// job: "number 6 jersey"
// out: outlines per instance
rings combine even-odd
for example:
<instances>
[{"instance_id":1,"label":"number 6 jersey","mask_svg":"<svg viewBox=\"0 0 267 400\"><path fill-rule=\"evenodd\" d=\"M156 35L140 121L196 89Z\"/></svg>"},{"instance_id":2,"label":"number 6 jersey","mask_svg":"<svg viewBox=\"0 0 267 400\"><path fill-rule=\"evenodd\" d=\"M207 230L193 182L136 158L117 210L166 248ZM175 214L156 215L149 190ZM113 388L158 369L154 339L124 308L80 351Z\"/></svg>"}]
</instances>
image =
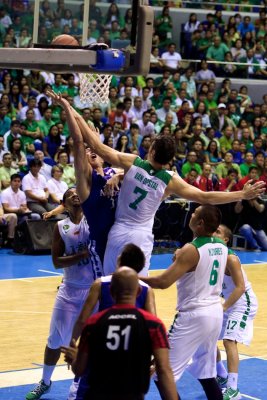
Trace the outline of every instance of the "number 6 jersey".
<instances>
[{"instance_id":1,"label":"number 6 jersey","mask_svg":"<svg viewBox=\"0 0 267 400\"><path fill-rule=\"evenodd\" d=\"M228 252L227 246L219 239L215 237L198 237L191 243L197 250L199 254L199 261L194 271L186 273L182 278L177 281L178 297L178 302L177 309L180 311L187 311L201 309L221 302L220 297L227 260Z\"/></svg>"}]
</instances>

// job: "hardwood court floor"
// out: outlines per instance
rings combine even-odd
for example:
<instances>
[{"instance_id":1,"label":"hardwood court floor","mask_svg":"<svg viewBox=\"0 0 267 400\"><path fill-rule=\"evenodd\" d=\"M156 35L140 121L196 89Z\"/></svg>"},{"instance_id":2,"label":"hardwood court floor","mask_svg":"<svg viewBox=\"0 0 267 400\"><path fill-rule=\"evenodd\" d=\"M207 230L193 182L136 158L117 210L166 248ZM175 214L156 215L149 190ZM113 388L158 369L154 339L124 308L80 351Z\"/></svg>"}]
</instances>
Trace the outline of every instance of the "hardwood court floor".
<instances>
[{"instance_id":1,"label":"hardwood court floor","mask_svg":"<svg viewBox=\"0 0 267 400\"><path fill-rule=\"evenodd\" d=\"M52 308L57 291L57 287L61 281L61 276L52 276L39 278L35 277L28 277L25 273L25 278L21 278L5 280L0 280L0 314L1 318L0 331L1 336L0 353L0 372L32 368L43 363L43 353L47 338ZM250 347L239 345L239 352L245 355L267 359L267 346L266 335L267 331L266 298L267 264L253 264L245 267L249 279L252 283L254 291L258 297L259 305L259 309L258 314L255 320L254 331L254 338ZM155 290L158 316L163 320L168 329L173 319L175 313L176 299L176 288L174 284L169 290ZM51 275L53 270L52 264L46 265L47 271L51 270ZM28 262L35 262L34 257L28 256ZM151 271L151 274L156 274L160 271ZM27 268L27 265L21 265L21 268Z\"/></svg>"}]
</instances>

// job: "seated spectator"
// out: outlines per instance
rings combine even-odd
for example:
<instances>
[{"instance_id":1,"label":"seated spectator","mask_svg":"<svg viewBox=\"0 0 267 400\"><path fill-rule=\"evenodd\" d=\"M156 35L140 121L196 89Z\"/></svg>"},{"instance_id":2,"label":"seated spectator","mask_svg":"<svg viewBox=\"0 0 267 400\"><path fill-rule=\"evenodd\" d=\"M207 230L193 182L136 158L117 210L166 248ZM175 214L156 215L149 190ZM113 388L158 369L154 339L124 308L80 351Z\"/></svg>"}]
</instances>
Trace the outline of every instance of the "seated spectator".
<instances>
[{"instance_id":1,"label":"seated spectator","mask_svg":"<svg viewBox=\"0 0 267 400\"><path fill-rule=\"evenodd\" d=\"M203 147L203 143L201 139L196 139L193 144L191 150L195 152L197 156L196 162L202 167L200 168L202 168L205 161L205 153Z\"/></svg>"},{"instance_id":2,"label":"seated spectator","mask_svg":"<svg viewBox=\"0 0 267 400\"><path fill-rule=\"evenodd\" d=\"M139 96L139 92L138 91L134 85L134 80L132 76L126 76L124 82L124 86L121 87L120 92L120 96L129 96L134 97ZM127 87L131 87L131 92L126 94L126 89ZM121 81L120 83L122 83Z\"/></svg>"},{"instance_id":3,"label":"seated spectator","mask_svg":"<svg viewBox=\"0 0 267 400\"><path fill-rule=\"evenodd\" d=\"M131 153L135 154L139 154L139 148L141 144L142 140L142 136L139 133L139 126L136 124L131 124L130 129L127 135L129 140L128 147L129 145L130 151Z\"/></svg>"},{"instance_id":4,"label":"seated spectator","mask_svg":"<svg viewBox=\"0 0 267 400\"><path fill-rule=\"evenodd\" d=\"M215 170L215 172L219 179L224 178L226 178L228 175L228 171L231 169L233 169L237 170L238 174L238 178L241 179L241 173L239 165L235 163L233 163L233 156L230 152L226 152L225 156L224 157L224 161L218 165L217 166Z\"/></svg>"},{"instance_id":5,"label":"seated spectator","mask_svg":"<svg viewBox=\"0 0 267 400\"><path fill-rule=\"evenodd\" d=\"M156 110L157 115L160 121L164 122L167 114L169 113L173 115L173 124L176 125L177 125L178 121L176 114L176 113L171 110L171 98L169 97L165 97L163 100L163 105L161 109Z\"/></svg>"},{"instance_id":6,"label":"seated spectator","mask_svg":"<svg viewBox=\"0 0 267 400\"><path fill-rule=\"evenodd\" d=\"M45 179L39 172L41 168L42 164L39 160L32 159L29 163L29 169L30 169L29 173L24 176L22 180L22 188L26 195L27 203L28 208L34 213L36 213L42 216L43 212L50 211L55 207L48 203L49 192L47 188L47 184Z\"/></svg>"},{"instance_id":7,"label":"seated spectator","mask_svg":"<svg viewBox=\"0 0 267 400\"><path fill-rule=\"evenodd\" d=\"M52 166L45 161L48 161L44 159L44 155L43 151L39 150L36 150L34 153L34 159L39 160L40 160L42 165L40 170L39 173L40 174L44 176L47 182L51 177L51 174Z\"/></svg>"},{"instance_id":8,"label":"seated spectator","mask_svg":"<svg viewBox=\"0 0 267 400\"><path fill-rule=\"evenodd\" d=\"M142 89L142 108L146 111L150 110L152 107L152 103L150 99L150 97L151 89L149 87L145 86ZM170 85L172 85L171 81L169 84Z\"/></svg>"},{"instance_id":9,"label":"seated spectator","mask_svg":"<svg viewBox=\"0 0 267 400\"><path fill-rule=\"evenodd\" d=\"M12 140L19 138L21 138L21 126L20 121L16 120L13 120L11 123L10 130L5 133L4 138L4 148L7 150L5 151L9 151Z\"/></svg>"},{"instance_id":10,"label":"seated spectator","mask_svg":"<svg viewBox=\"0 0 267 400\"><path fill-rule=\"evenodd\" d=\"M142 120L139 120L135 123L139 126L139 132L142 137L149 135L152 136L155 134L155 128L154 124L150 121L150 112L146 111L145 111L142 116Z\"/></svg>"},{"instance_id":11,"label":"seated spectator","mask_svg":"<svg viewBox=\"0 0 267 400\"><path fill-rule=\"evenodd\" d=\"M152 47L152 49L150 57L150 73L162 73L164 64L160 57L159 52L159 48L157 47Z\"/></svg>"},{"instance_id":12,"label":"seated spectator","mask_svg":"<svg viewBox=\"0 0 267 400\"><path fill-rule=\"evenodd\" d=\"M239 180L238 185L239 190L242 190L245 184L250 180L252 180L252 184L258 181L259 173L258 175L258 170L256 166L257 165L251 165L249 168L248 173L246 176L242 177L243 178Z\"/></svg>"},{"instance_id":13,"label":"seated spectator","mask_svg":"<svg viewBox=\"0 0 267 400\"><path fill-rule=\"evenodd\" d=\"M34 117L34 112L32 109L28 109L26 113L26 118L21 124L21 137L26 154L31 154L33 153L35 149L35 145L38 144L40 145L41 141L43 138L42 133L41 133L37 122ZM25 129L22 128L24 127Z\"/></svg>"},{"instance_id":14,"label":"seated spectator","mask_svg":"<svg viewBox=\"0 0 267 400\"><path fill-rule=\"evenodd\" d=\"M237 39L233 47L231 47L231 50L230 50L233 57L233 61L236 62L240 62L240 60L246 56L246 51L242 46L242 41L241 39Z\"/></svg>"},{"instance_id":15,"label":"seated spectator","mask_svg":"<svg viewBox=\"0 0 267 400\"><path fill-rule=\"evenodd\" d=\"M204 163L203 165L203 169L202 174L198 176L197 181L199 189L206 192L215 190L213 182L211 178L212 176L212 168L210 164Z\"/></svg>"},{"instance_id":16,"label":"seated spectator","mask_svg":"<svg viewBox=\"0 0 267 400\"><path fill-rule=\"evenodd\" d=\"M221 152L224 157L225 153L232 149L232 144L234 136L234 132L232 127L231 126L227 126L224 130L222 130L223 135L221 136L219 140Z\"/></svg>"},{"instance_id":17,"label":"seated spectator","mask_svg":"<svg viewBox=\"0 0 267 400\"><path fill-rule=\"evenodd\" d=\"M10 117L7 116L8 110L7 106L3 104L1 105L0 106L0 136L4 136L10 129L11 124L11 120Z\"/></svg>"},{"instance_id":18,"label":"seated spectator","mask_svg":"<svg viewBox=\"0 0 267 400\"><path fill-rule=\"evenodd\" d=\"M207 30L203 32L203 34L204 36L201 35L199 39L197 39L196 44L196 55L201 59L206 59L207 51L213 43L213 36L211 31L209 30Z\"/></svg>"},{"instance_id":19,"label":"seated spectator","mask_svg":"<svg viewBox=\"0 0 267 400\"><path fill-rule=\"evenodd\" d=\"M168 51L164 52L161 57L162 60L164 64L164 68L167 69L172 72L176 71L180 69L180 62L182 59L181 55L177 52L176 51L176 44L174 43L170 43L168 46Z\"/></svg>"},{"instance_id":20,"label":"seated spectator","mask_svg":"<svg viewBox=\"0 0 267 400\"><path fill-rule=\"evenodd\" d=\"M180 165L183 160L185 159L186 155L186 151L187 147L186 143L183 139L183 130L180 128L176 128L173 133L173 135L175 142L175 163L176 165Z\"/></svg>"},{"instance_id":21,"label":"seated spectator","mask_svg":"<svg viewBox=\"0 0 267 400\"><path fill-rule=\"evenodd\" d=\"M5 189L10 186L11 176L12 175L16 173L16 170L11 166L12 164L12 157L10 153L8 152L7 152L3 154L3 166L0 167L0 178L1 186L2 190Z\"/></svg>"},{"instance_id":22,"label":"seated spectator","mask_svg":"<svg viewBox=\"0 0 267 400\"><path fill-rule=\"evenodd\" d=\"M239 229L239 233L244 236L247 242L249 249L256 250L262 250L267 251L267 237L264 231L264 221L263 214L265 210L265 206L263 201L259 198L247 201L245 200L236 203L234 209L237 214L240 214L241 220L241 225Z\"/></svg>"},{"instance_id":23,"label":"seated spectator","mask_svg":"<svg viewBox=\"0 0 267 400\"><path fill-rule=\"evenodd\" d=\"M26 196L24 192L20 189L21 185L21 178L19 174L13 174L11 177L11 182L10 187L2 191L1 196L2 205L4 210L5 214L16 214L17 218L17 223L19 224L29 218L32 219L40 219L39 214L32 213L30 209L27 206Z\"/></svg>"},{"instance_id":24,"label":"seated spectator","mask_svg":"<svg viewBox=\"0 0 267 400\"><path fill-rule=\"evenodd\" d=\"M123 27L124 26L124 22L122 17L120 13L120 10L118 6L115 2L112 2L109 7L107 11L107 13L104 19L104 28L107 29L111 29L111 24L114 20L118 22L119 24L119 26Z\"/></svg>"},{"instance_id":25,"label":"seated spectator","mask_svg":"<svg viewBox=\"0 0 267 400\"><path fill-rule=\"evenodd\" d=\"M154 132L157 134L161 133L163 128L169 127L170 132L173 132L175 128L175 124L173 124L173 115L172 113L168 113L167 115L166 113L165 121L157 120L156 124L155 125Z\"/></svg>"},{"instance_id":26,"label":"seated spectator","mask_svg":"<svg viewBox=\"0 0 267 400\"><path fill-rule=\"evenodd\" d=\"M180 78L180 82L186 82L187 84L187 89L186 91L188 96L191 101L195 101L197 96L196 95L196 85L195 81L193 77L193 69L189 67L190 68L187 68L185 72Z\"/></svg>"},{"instance_id":27,"label":"seated spectator","mask_svg":"<svg viewBox=\"0 0 267 400\"><path fill-rule=\"evenodd\" d=\"M263 152L263 154L266 148L266 145L264 145L263 140L261 137L255 137L253 141L253 147L250 147L249 151L253 153L255 158L255 155L259 152Z\"/></svg>"},{"instance_id":28,"label":"seated spectator","mask_svg":"<svg viewBox=\"0 0 267 400\"><path fill-rule=\"evenodd\" d=\"M229 118L227 117L226 112L226 105L222 103L221 102L218 106L218 110L211 113L210 120L211 126L217 131L221 132L225 130L225 128L229 126L230 124Z\"/></svg>"},{"instance_id":29,"label":"seated spectator","mask_svg":"<svg viewBox=\"0 0 267 400\"><path fill-rule=\"evenodd\" d=\"M182 177L186 177L190 170L192 169L196 170L198 174L202 174L202 170L200 166L196 161L197 160L197 156L196 152L191 150L192 151L189 151L186 157L186 161L182 166L181 171Z\"/></svg>"},{"instance_id":30,"label":"seated spectator","mask_svg":"<svg viewBox=\"0 0 267 400\"><path fill-rule=\"evenodd\" d=\"M17 113L17 111L11 102L8 94L3 94L0 101L0 106L3 105L5 105L7 108L7 112L6 116L10 118L12 120L16 119Z\"/></svg>"},{"instance_id":31,"label":"seated spectator","mask_svg":"<svg viewBox=\"0 0 267 400\"><path fill-rule=\"evenodd\" d=\"M7 243L5 243L5 246L9 247L13 247L14 238L15 232L15 228L17 224L17 215L14 213L5 213L1 202L0 203L0 225L7 225L8 234L7 239Z\"/></svg>"},{"instance_id":32,"label":"seated spectator","mask_svg":"<svg viewBox=\"0 0 267 400\"><path fill-rule=\"evenodd\" d=\"M159 36L160 42L164 42L160 45L163 47L164 45L164 47L169 44L172 38L172 33L173 25L172 18L169 11L169 6L167 5L162 8L162 9L161 13L156 17L155 22L155 33Z\"/></svg>"},{"instance_id":33,"label":"seated spectator","mask_svg":"<svg viewBox=\"0 0 267 400\"><path fill-rule=\"evenodd\" d=\"M255 166L254 161L254 157L253 152L252 152L249 150L248 149L245 155L245 158L242 164L240 165L240 169L242 177L244 177L248 175L249 171L252 166Z\"/></svg>"},{"instance_id":34,"label":"seated spectator","mask_svg":"<svg viewBox=\"0 0 267 400\"><path fill-rule=\"evenodd\" d=\"M117 142L116 150L123 153L131 153L131 151L129 145L129 139L127 135L126 134L122 134L119 138Z\"/></svg>"},{"instance_id":35,"label":"seated spectator","mask_svg":"<svg viewBox=\"0 0 267 400\"><path fill-rule=\"evenodd\" d=\"M63 169L63 174L61 179L70 187L74 186L76 182L75 173L73 165L68 164L69 161L67 152L63 150L58 153L58 165L62 167Z\"/></svg>"},{"instance_id":36,"label":"seated spectator","mask_svg":"<svg viewBox=\"0 0 267 400\"><path fill-rule=\"evenodd\" d=\"M0 168L3 164L3 156L6 152L6 150L4 150L4 137L0 136Z\"/></svg>"},{"instance_id":37,"label":"seated spectator","mask_svg":"<svg viewBox=\"0 0 267 400\"><path fill-rule=\"evenodd\" d=\"M237 29L241 36L241 38L244 38L246 33L249 32L252 34L252 38L255 38L255 27L253 23L252 24L251 19L248 15L244 16L243 21L238 25Z\"/></svg>"},{"instance_id":38,"label":"seated spectator","mask_svg":"<svg viewBox=\"0 0 267 400\"><path fill-rule=\"evenodd\" d=\"M240 63L245 63L249 65L247 66L240 66L239 69L240 73L244 72L243 73L243 77L248 78L252 78L259 77L261 74L260 69L260 65L258 61L254 56L254 50L251 48L246 51L246 56L239 59ZM256 64L257 65L252 65L252 64Z\"/></svg>"},{"instance_id":39,"label":"seated spectator","mask_svg":"<svg viewBox=\"0 0 267 400\"><path fill-rule=\"evenodd\" d=\"M219 190L222 191L228 191L226 192L233 191L238 191L238 172L236 169L232 168L231 167L228 171L227 175L225 178L221 178L219 181Z\"/></svg>"},{"instance_id":40,"label":"seated spectator","mask_svg":"<svg viewBox=\"0 0 267 400\"><path fill-rule=\"evenodd\" d=\"M138 150L139 151L139 155L142 159L146 159L147 157L148 151L150 147L151 143L151 135L144 135L142 139L141 143Z\"/></svg>"},{"instance_id":41,"label":"seated spectator","mask_svg":"<svg viewBox=\"0 0 267 400\"><path fill-rule=\"evenodd\" d=\"M118 141L121 135L125 133L123 129L122 123L118 121L116 121L113 126L110 136L113 142L113 148L116 148L117 144Z\"/></svg>"},{"instance_id":42,"label":"seated spectator","mask_svg":"<svg viewBox=\"0 0 267 400\"><path fill-rule=\"evenodd\" d=\"M185 178L183 178L185 182L186 182L190 185L195 186L193 187L199 188L199 186L197 182L198 172L196 169L192 168L191 168L189 172L187 174Z\"/></svg>"},{"instance_id":43,"label":"seated spectator","mask_svg":"<svg viewBox=\"0 0 267 400\"><path fill-rule=\"evenodd\" d=\"M49 130L48 136L45 137L42 144L42 147L45 157L49 157L53 159L55 159L55 157L57 153L61 147L62 142L61 141L60 133L58 128L56 125L52 125Z\"/></svg>"},{"instance_id":44,"label":"seated spectator","mask_svg":"<svg viewBox=\"0 0 267 400\"><path fill-rule=\"evenodd\" d=\"M258 176L261 176L263 174L265 167L265 153L262 151L258 151L254 156L254 161L256 166L258 170Z\"/></svg>"},{"instance_id":45,"label":"seated spectator","mask_svg":"<svg viewBox=\"0 0 267 400\"><path fill-rule=\"evenodd\" d=\"M52 168L51 172L52 178L50 178L47 182L47 188L49 192L50 196L49 201L51 203L55 206L60 205L64 194L68 188L68 185L63 181L61 179L63 172L63 168L59 165L54 165Z\"/></svg>"},{"instance_id":46,"label":"seated spectator","mask_svg":"<svg viewBox=\"0 0 267 400\"><path fill-rule=\"evenodd\" d=\"M30 96L26 106L22 107L19 112L18 117L20 121L24 121L27 117L27 111L32 110L33 112L34 119L35 121L39 121L43 118L42 117L38 108L37 109L36 97Z\"/></svg>"},{"instance_id":47,"label":"seated spectator","mask_svg":"<svg viewBox=\"0 0 267 400\"><path fill-rule=\"evenodd\" d=\"M233 156L233 162L239 165L243 162L243 159L242 154L240 150L240 141L236 139L234 140L233 140L231 149L228 152L232 154Z\"/></svg>"},{"instance_id":48,"label":"seated spectator","mask_svg":"<svg viewBox=\"0 0 267 400\"><path fill-rule=\"evenodd\" d=\"M113 126L115 122L121 122L123 131L127 128L127 116L125 112L124 113L125 107L124 103L118 103L115 110L110 112L108 119L109 124Z\"/></svg>"},{"instance_id":49,"label":"seated spectator","mask_svg":"<svg viewBox=\"0 0 267 400\"><path fill-rule=\"evenodd\" d=\"M137 121L142 119L143 112L145 111L145 110L142 105L142 99L140 96L136 96L135 98L134 96L133 106L131 107L131 111L133 114L134 115L133 120L136 124Z\"/></svg>"},{"instance_id":50,"label":"seated spectator","mask_svg":"<svg viewBox=\"0 0 267 400\"><path fill-rule=\"evenodd\" d=\"M18 172L20 171L22 172L26 172L27 170L26 165L27 167L27 161L25 153L22 150L22 142L20 138L16 138L14 139L13 139L10 145L10 153L12 158L12 162L11 167L15 169L17 173Z\"/></svg>"},{"instance_id":51,"label":"seated spectator","mask_svg":"<svg viewBox=\"0 0 267 400\"><path fill-rule=\"evenodd\" d=\"M195 111L193 115L193 118L199 117L200 116L202 120L202 124L203 128L207 128L211 126L210 120L209 116L207 112L207 108L205 102L201 101L199 101L197 107L196 105Z\"/></svg>"}]
</instances>

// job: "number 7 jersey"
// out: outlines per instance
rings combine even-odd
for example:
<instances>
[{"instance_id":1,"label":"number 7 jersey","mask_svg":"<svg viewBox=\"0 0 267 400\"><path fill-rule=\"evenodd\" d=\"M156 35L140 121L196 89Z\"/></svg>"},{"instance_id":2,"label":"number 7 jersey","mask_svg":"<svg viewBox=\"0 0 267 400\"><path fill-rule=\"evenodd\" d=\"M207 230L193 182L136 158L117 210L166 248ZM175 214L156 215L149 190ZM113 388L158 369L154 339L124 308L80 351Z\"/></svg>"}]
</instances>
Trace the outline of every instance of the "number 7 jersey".
<instances>
[{"instance_id":1,"label":"number 7 jersey","mask_svg":"<svg viewBox=\"0 0 267 400\"><path fill-rule=\"evenodd\" d=\"M116 223L126 224L131 226L138 225L138 228L143 228L151 231L154 223L154 216L162 200L166 188L172 177L173 172L162 169L157 171L151 166L149 162L137 157L127 173L124 177L123 183L120 191L116 213Z\"/></svg>"}]
</instances>

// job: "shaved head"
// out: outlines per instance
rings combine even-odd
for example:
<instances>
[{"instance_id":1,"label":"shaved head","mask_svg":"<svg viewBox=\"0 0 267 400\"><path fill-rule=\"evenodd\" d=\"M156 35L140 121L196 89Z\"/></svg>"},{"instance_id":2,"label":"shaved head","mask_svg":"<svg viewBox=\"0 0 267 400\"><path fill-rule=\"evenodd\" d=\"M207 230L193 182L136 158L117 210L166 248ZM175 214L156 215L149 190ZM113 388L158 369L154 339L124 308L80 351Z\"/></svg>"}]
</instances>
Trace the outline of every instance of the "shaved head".
<instances>
[{"instance_id":1,"label":"shaved head","mask_svg":"<svg viewBox=\"0 0 267 400\"><path fill-rule=\"evenodd\" d=\"M135 302L139 287L138 276L136 272L131 268L122 266L112 275L111 286L110 288L112 296L117 303L121 303L119 302L125 303L129 302L130 303Z\"/></svg>"}]
</instances>

